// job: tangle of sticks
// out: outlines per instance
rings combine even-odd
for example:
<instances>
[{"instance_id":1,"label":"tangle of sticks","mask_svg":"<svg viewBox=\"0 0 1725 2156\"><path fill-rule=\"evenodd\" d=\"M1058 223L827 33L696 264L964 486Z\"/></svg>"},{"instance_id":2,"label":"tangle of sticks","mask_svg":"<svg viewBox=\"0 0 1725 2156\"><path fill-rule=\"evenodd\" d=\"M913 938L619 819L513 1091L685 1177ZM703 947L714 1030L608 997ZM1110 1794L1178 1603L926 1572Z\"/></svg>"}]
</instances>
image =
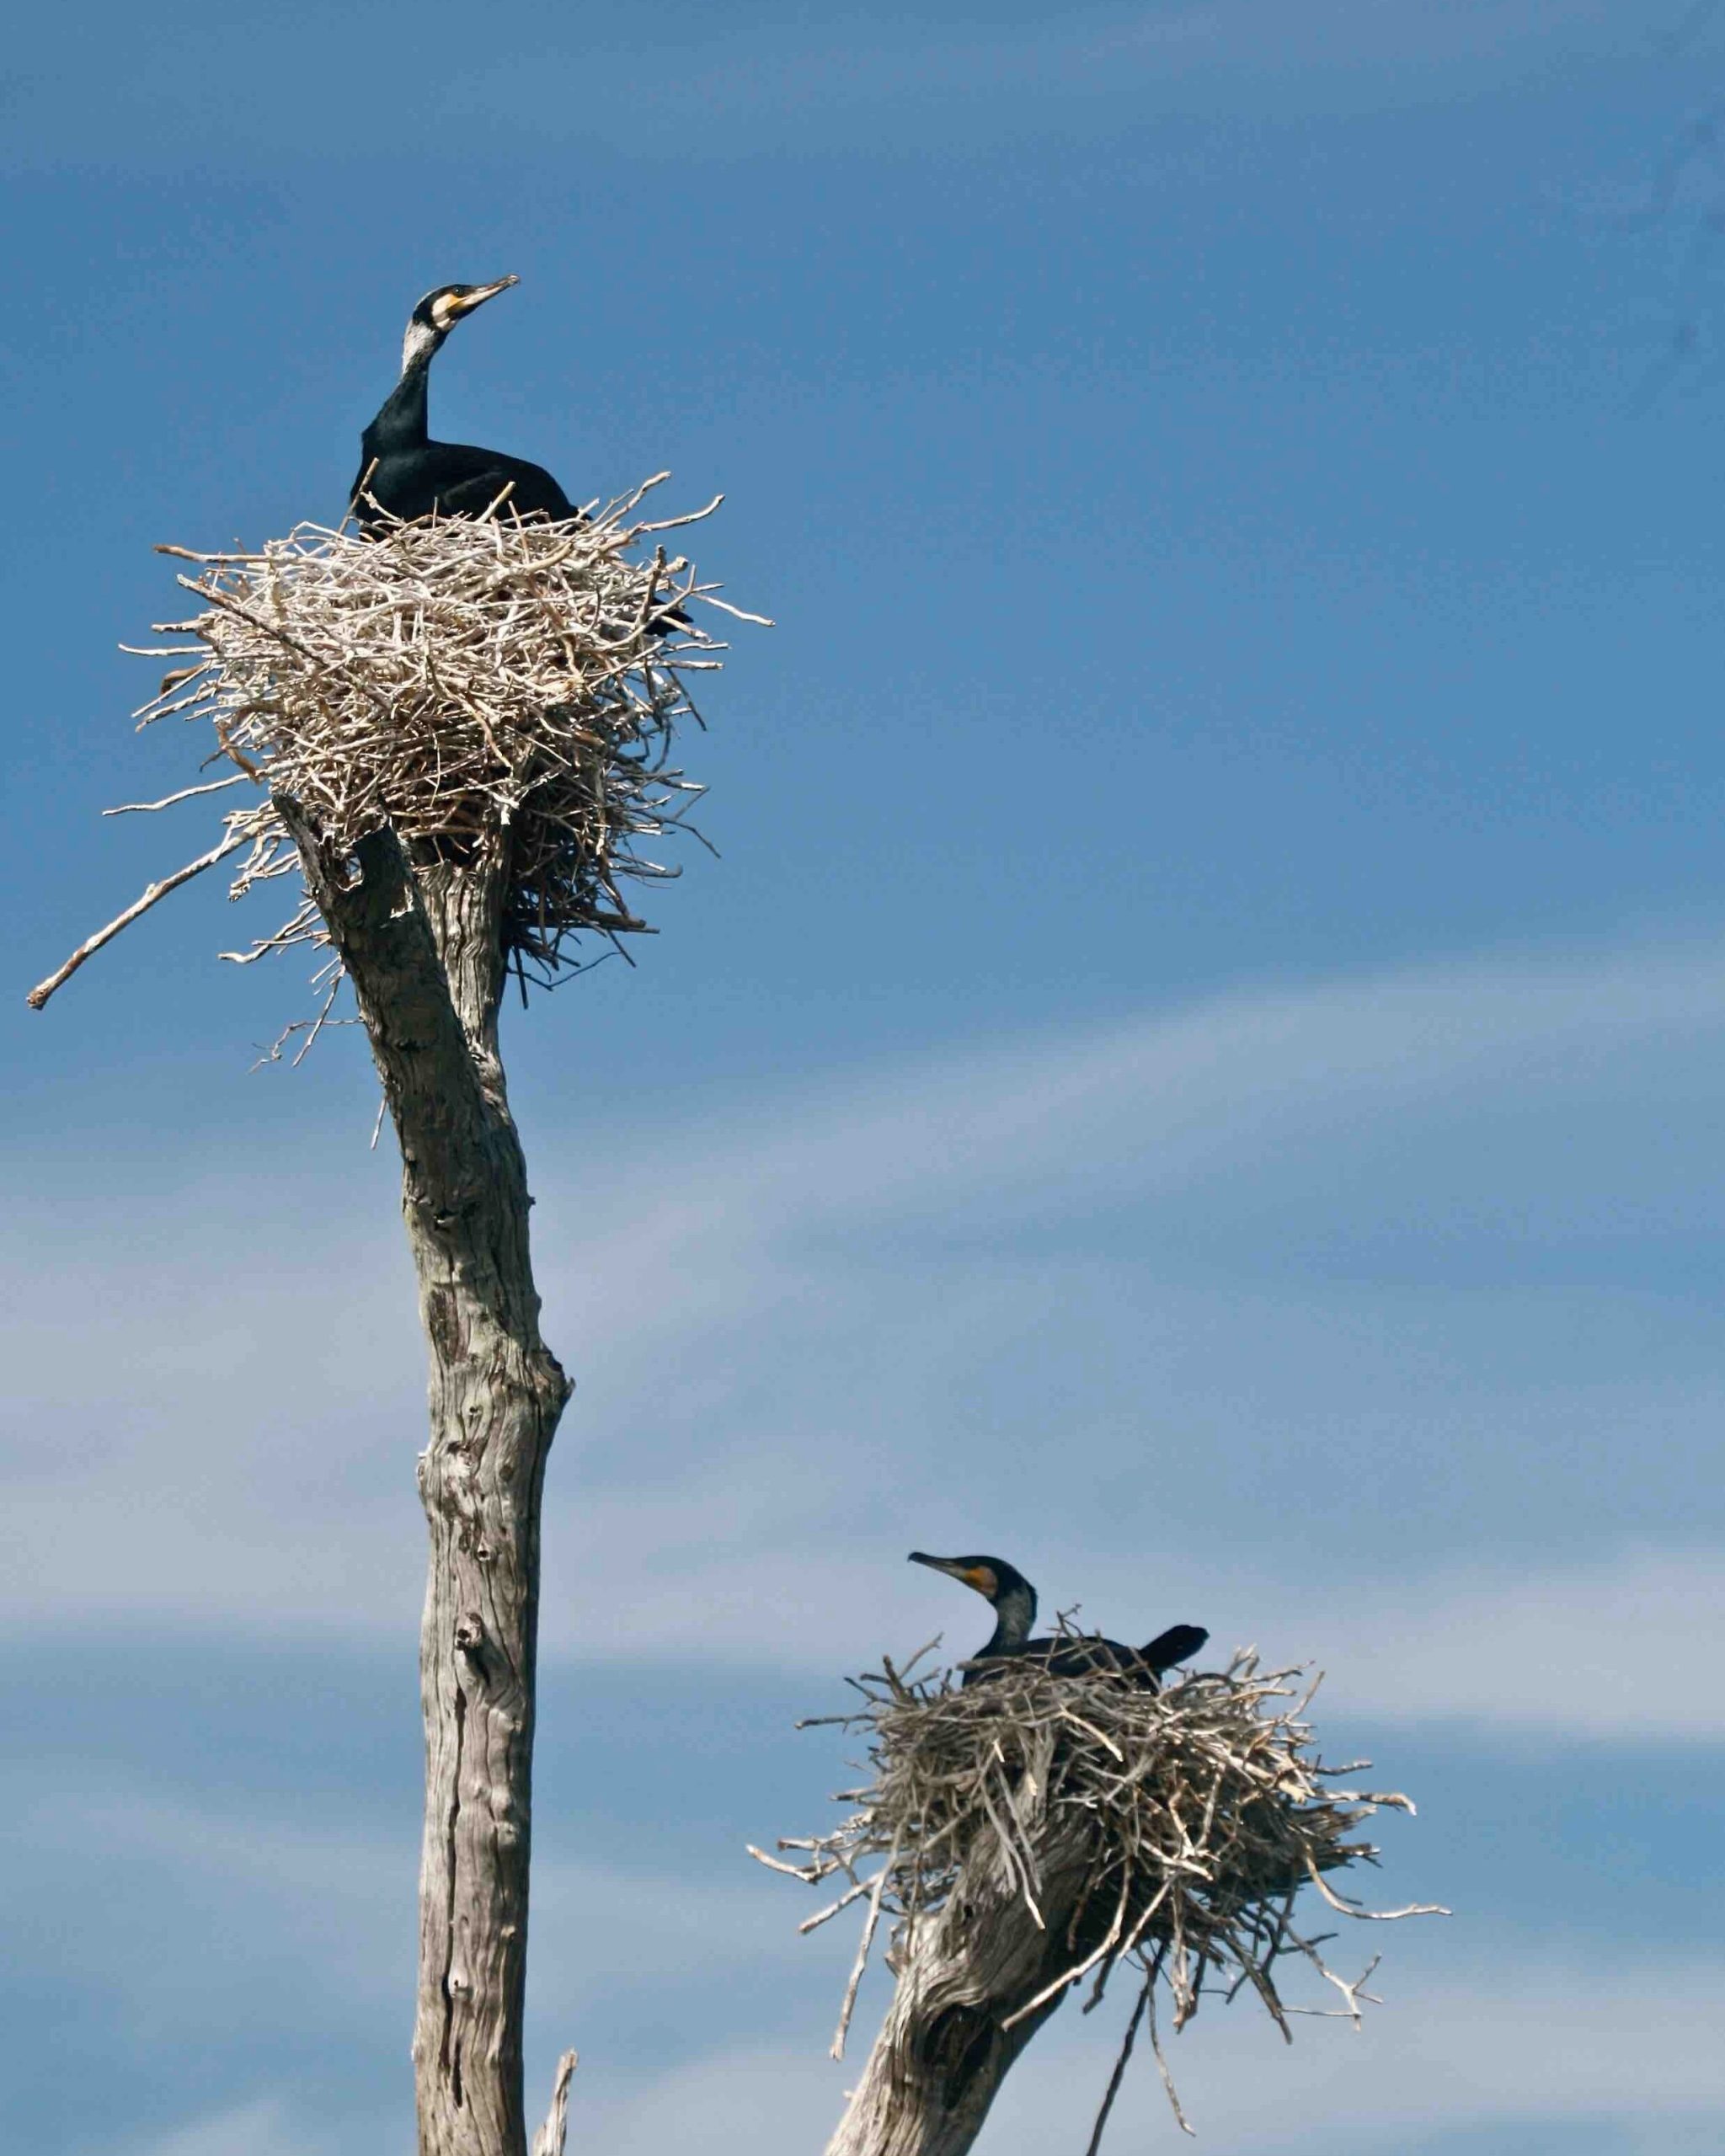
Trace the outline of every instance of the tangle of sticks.
<instances>
[{"instance_id":1,"label":"tangle of sticks","mask_svg":"<svg viewBox=\"0 0 1725 2156\"><path fill-rule=\"evenodd\" d=\"M1158 1693L1119 1670L1055 1677L1033 1662L995 1665L987 1681L960 1689L953 1673L915 1678L910 1664L851 1679L863 1703L848 1714L801 1723L862 1732L871 1779L838 1796L858 1807L827 1833L779 1840L790 1861L750 1849L756 1860L813 1885L838 1883L839 1893L799 1928L807 1933L860 1903L863 1929L833 2047L838 2056L882 1918L889 1928L887 1963L904 1980L925 1928L959 1895L967 1876L1001 1878L1038 1927L1060 1933L1049 1978L1002 2015L1002 2029L1047 2013L1050 2003L1088 1978L1096 2005L1115 1968L1130 1964L1140 1992L1092 2143L1094 2148L1140 2025L1146 2021L1176 2115L1180 2115L1157 2036L1156 1993L1164 1993L1176 2031L1191 2020L1204 1997L1252 1992L1287 2040L1293 2015L1314 2010L1284 2001L1277 1966L1290 1956L1332 1986L1341 2003L1327 2010L1357 2021L1370 1969L1352 1982L1332 1971L1301 1910L1302 1897L1327 1913L1367 1921L1440 1912L1431 1906L1375 1911L1338 1891L1337 1876L1379 1854L1354 1832L1377 1811L1414 1809L1402 1794L1333 1786L1370 1762L1330 1769L1317 1762L1299 1671L1261 1672L1254 1652L1237 1652L1225 1672L1195 1674Z\"/></svg>"},{"instance_id":2,"label":"tangle of sticks","mask_svg":"<svg viewBox=\"0 0 1725 2156\"><path fill-rule=\"evenodd\" d=\"M620 887L678 873L644 848L676 831L702 789L670 761L677 726L698 718L687 678L718 667L725 648L690 616L695 605L759 622L726 601L657 536L703 519L718 505L655 522L636 514L662 473L625 497L563 521L517 518L502 497L483 518L387 521L367 536L307 523L252 553L159 549L193 565L177 581L200 603L191 617L153 625L186 641L130 649L174 662L158 693L133 714L142 728L172 717L207 728L227 776L106 813L160 812L189 800L243 788L214 846L150 888L29 995L38 1009L86 959L169 892L217 862L238 855L231 896L296 873L298 855L273 802L283 793L338 851L387 825L414 859L502 869L505 947L520 977L547 985L570 960L569 938L649 932ZM328 937L314 905L299 887L283 924L229 958L240 963Z\"/></svg>"}]
</instances>

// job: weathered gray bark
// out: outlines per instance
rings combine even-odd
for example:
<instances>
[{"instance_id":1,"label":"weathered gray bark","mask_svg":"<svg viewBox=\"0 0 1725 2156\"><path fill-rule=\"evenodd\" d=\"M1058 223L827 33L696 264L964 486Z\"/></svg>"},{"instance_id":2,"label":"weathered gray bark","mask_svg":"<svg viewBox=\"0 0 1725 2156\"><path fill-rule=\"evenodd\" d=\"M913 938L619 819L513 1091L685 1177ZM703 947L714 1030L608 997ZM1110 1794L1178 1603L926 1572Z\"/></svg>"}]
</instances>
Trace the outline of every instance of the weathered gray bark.
<instances>
[{"instance_id":1,"label":"weathered gray bark","mask_svg":"<svg viewBox=\"0 0 1725 2156\"><path fill-rule=\"evenodd\" d=\"M1001 1867L963 1873L950 1898L935 1918L918 1924L897 1968L895 1988L882 2028L827 2156L966 2156L1007 2073L1032 2037L1066 1996L1063 1990L1009 2028L1002 2026L1087 1951L1084 1924L1074 1934L1074 1912L1083 1902L1092 1854L1081 1836L1068 1846L1043 1852L1038 1904L1044 1923L1039 1927L1027 1908L1017 1881Z\"/></svg>"},{"instance_id":2,"label":"weathered gray bark","mask_svg":"<svg viewBox=\"0 0 1725 2156\"><path fill-rule=\"evenodd\" d=\"M430 1353L430 1440L419 1471L431 1546L421 1637L421 1689L426 1751L418 2003L414 2043L420 2156L526 2156L521 2047L526 1951L541 1494L545 1460L570 1385L541 1338L529 1255L529 1193L498 1052L497 1018L505 979L499 873L409 859L391 832L364 839L349 862L327 857L291 803L281 803L309 882L352 983L403 1155L403 1209Z\"/></svg>"}]
</instances>

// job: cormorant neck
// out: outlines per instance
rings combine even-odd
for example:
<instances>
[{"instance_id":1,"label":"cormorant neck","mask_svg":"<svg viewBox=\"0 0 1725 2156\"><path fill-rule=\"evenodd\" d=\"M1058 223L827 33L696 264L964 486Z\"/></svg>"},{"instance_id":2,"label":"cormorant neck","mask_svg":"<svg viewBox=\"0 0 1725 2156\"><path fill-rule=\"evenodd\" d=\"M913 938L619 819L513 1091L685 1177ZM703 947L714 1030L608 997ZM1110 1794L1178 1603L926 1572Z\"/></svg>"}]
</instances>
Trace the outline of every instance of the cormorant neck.
<instances>
[{"instance_id":1,"label":"cormorant neck","mask_svg":"<svg viewBox=\"0 0 1725 2156\"><path fill-rule=\"evenodd\" d=\"M410 342L405 353L402 374L395 387L366 430L364 439L367 452L419 446L428 440L428 383L430 362L443 339L429 335L417 345Z\"/></svg>"},{"instance_id":2,"label":"cormorant neck","mask_svg":"<svg viewBox=\"0 0 1725 2156\"><path fill-rule=\"evenodd\" d=\"M1035 1593L1028 1584L1004 1590L996 1599L996 1623L993 1635L982 1652L985 1655L997 1654L1015 1650L1027 1641L1035 1621L1037 1605Z\"/></svg>"}]
</instances>

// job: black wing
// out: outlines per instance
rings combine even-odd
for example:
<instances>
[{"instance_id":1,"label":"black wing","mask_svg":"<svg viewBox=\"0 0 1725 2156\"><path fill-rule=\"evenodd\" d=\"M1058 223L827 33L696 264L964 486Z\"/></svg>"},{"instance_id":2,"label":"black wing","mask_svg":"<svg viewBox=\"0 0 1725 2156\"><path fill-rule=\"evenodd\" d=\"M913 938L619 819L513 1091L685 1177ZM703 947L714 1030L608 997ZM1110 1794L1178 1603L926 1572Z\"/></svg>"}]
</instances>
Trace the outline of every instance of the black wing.
<instances>
[{"instance_id":1,"label":"black wing","mask_svg":"<svg viewBox=\"0 0 1725 2156\"><path fill-rule=\"evenodd\" d=\"M365 466L355 479L354 498L361 526L377 520L378 511L408 522L435 513L457 518L482 515L508 489L505 505L523 515L542 514L561 520L579 514L553 476L539 466L502 453L460 444L426 443L404 453L386 454ZM362 489L370 500L357 499Z\"/></svg>"},{"instance_id":2,"label":"black wing","mask_svg":"<svg viewBox=\"0 0 1725 2156\"><path fill-rule=\"evenodd\" d=\"M523 515L542 514L558 520L574 518L579 512L550 472L529 462L460 445L437 445L447 476L439 478L436 487L438 511L448 516L480 515L509 487L505 509Z\"/></svg>"}]
</instances>

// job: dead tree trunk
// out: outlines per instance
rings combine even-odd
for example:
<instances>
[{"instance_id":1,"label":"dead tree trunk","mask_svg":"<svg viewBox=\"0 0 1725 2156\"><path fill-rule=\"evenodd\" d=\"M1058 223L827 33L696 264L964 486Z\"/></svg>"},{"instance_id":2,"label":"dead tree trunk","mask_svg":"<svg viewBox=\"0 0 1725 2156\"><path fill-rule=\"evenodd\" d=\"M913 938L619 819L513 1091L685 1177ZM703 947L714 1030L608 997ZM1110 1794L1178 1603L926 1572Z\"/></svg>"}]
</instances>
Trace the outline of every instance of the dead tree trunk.
<instances>
[{"instance_id":1,"label":"dead tree trunk","mask_svg":"<svg viewBox=\"0 0 1725 2156\"><path fill-rule=\"evenodd\" d=\"M1086 1941L1074 1935L1074 1917L1083 1905L1094 1854L1082 1836L1073 1836L1070 1846L1044 1854L1037 1895L1041 1925L1027 1906L1021 1881L1003 1862L966 1869L939 1913L916 1924L897 1961L895 1988L883 2025L827 2156L967 2156L1007 2073L1030 2040L1065 1997L1065 1987L1039 2005L1030 2004L1086 1952Z\"/></svg>"},{"instance_id":2,"label":"dead tree trunk","mask_svg":"<svg viewBox=\"0 0 1725 2156\"><path fill-rule=\"evenodd\" d=\"M355 994L403 1155L403 1209L430 1353L430 1439L418 1470L430 1540L421 1641L421 1691L427 1754L414 2044L419 2156L526 2156L521 2053L527 1929L541 1495L545 1460L570 1385L541 1338L529 1255L529 1193L497 1048L497 1018L505 979L500 871L410 860L391 831L361 839L349 861L327 854L291 802L278 803Z\"/></svg>"}]
</instances>

